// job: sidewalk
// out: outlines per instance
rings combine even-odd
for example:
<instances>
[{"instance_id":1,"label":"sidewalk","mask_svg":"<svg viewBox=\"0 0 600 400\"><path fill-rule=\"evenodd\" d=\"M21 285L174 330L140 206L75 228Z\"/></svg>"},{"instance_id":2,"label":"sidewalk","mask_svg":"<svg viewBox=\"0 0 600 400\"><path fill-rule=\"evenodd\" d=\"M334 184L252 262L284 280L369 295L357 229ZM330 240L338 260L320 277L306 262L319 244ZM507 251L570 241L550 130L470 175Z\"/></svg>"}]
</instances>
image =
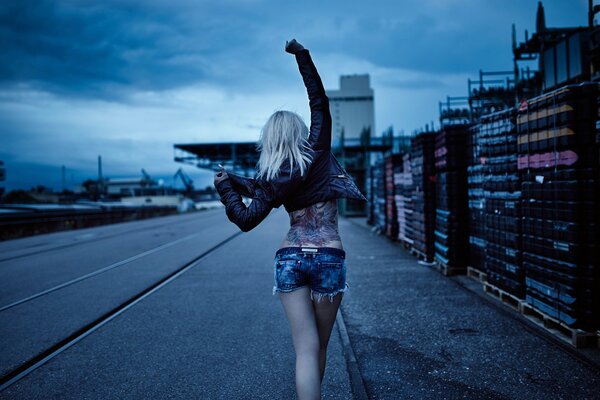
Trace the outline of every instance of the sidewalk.
<instances>
[{"instance_id":1,"label":"sidewalk","mask_svg":"<svg viewBox=\"0 0 600 400\"><path fill-rule=\"evenodd\" d=\"M348 255L348 280L350 288L342 303L342 312L369 398L374 399L497 399L600 398L600 374L554 344L530 332L508 314L493 307L487 301L436 271L418 264L417 260L399 245L371 232L363 220L340 219L341 235Z\"/></svg>"}]
</instances>

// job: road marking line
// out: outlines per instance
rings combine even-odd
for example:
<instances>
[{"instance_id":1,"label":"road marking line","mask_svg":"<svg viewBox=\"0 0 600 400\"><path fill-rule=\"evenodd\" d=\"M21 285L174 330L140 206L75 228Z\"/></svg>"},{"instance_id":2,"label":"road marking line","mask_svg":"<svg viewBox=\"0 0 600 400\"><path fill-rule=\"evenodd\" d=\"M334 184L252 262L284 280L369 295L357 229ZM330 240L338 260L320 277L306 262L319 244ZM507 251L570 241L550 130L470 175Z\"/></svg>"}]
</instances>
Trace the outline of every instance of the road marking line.
<instances>
[{"instance_id":1,"label":"road marking line","mask_svg":"<svg viewBox=\"0 0 600 400\"><path fill-rule=\"evenodd\" d=\"M8 374L0 378L0 392L1 392L33 371L40 367L61 353L79 342L124 312L174 280L198 264L201 260L214 251L218 249L243 233L238 231L212 247L187 263L180 268L156 283L147 288L135 296L93 322L39 355L25 363L20 367Z\"/></svg>"},{"instance_id":2,"label":"road marking line","mask_svg":"<svg viewBox=\"0 0 600 400\"><path fill-rule=\"evenodd\" d=\"M0 307L0 312L1 312L19 305L63 288L74 284L103 273L126 264L170 247L198 236L200 233L195 233L144 252L138 254L126 259L112 264L108 266L84 275L61 284L37 293L4 306Z\"/></svg>"}]
</instances>

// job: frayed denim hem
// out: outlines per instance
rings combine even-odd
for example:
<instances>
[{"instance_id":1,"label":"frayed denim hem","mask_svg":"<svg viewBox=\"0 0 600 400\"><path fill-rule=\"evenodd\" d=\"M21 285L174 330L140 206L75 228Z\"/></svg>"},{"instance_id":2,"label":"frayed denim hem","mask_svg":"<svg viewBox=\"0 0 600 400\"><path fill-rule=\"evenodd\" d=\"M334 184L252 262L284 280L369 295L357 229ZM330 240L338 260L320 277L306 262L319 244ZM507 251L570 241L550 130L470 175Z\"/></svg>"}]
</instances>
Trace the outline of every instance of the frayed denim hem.
<instances>
[{"instance_id":1,"label":"frayed denim hem","mask_svg":"<svg viewBox=\"0 0 600 400\"><path fill-rule=\"evenodd\" d=\"M321 301L323 297L329 297L329 301L333 303L333 298L339 293L343 293L349 291L349 284L345 282L345 287L330 293L324 293L316 291L311 288L311 300L315 300L315 296L317 303ZM273 285L272 294L273 296L278 292L284 293L288 293L306 286L307 285L302 285L304 286L297 287L293 289L284 290L280 289Z\"/></svg>"},{"instance_id":2,"label":"frayed denim hem","mask_svg":"<svg viewBox=\"0 0 600 400\"><path fill-rule=\"evenodd\" d=\"M273 286L272 294L274 295L278 292L283 293L289 293L307 286L308 285L303 285L290 289L281 289L276 286Z\"/></svg>"},{"instance_id":3,"label":"frayed denim hem","mask_svg":"<svg viewBox=\"0 0 600 400\"><path fill-rule=\"evenodd\" d=\"M311 289L311 299L315 301L315 296L318 304L322 299L322 298L326 296L329 297L329 300L332 304L333 300L333 296L334 297L339 293L343 293L348 291L349 287L348 283L345 283L345 287L343 288L330 293L322 293Z\"/></svg>"}]
</instances>

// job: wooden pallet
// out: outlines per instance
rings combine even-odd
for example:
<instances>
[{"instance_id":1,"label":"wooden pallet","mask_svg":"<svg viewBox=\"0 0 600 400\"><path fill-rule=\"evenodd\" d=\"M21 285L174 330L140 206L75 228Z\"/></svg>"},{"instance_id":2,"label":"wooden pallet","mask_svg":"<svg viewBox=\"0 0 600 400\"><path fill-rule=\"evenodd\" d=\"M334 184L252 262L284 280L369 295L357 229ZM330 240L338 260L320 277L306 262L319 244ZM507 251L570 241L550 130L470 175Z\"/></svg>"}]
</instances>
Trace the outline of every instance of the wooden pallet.
<instances>
[{"instance_id":1,"label":"wooden pallet","mask_svg":"<svg viewBox=\"0 0 600 400\"><path fill-rule=\"evenodd\" d=\"M403 247L410 251L412 249L414 242L413 240L409 239L404 236L405 237L399 237L399 241L402 242Z\"/></svg>"},{"instance_id":2,"label":"wooden pallet","mask_svg":"<svg viewBox=\"0 0 600 400\"><path fill-rule=\"evenodd\" d=\"M513 295L495 286L488 283L489 282L483 282L483 288L484 292L493 297L497 299L506 305L510 307L519 312L521 312L524 301Z\"/></svg>"},{"instance_id":3,"label":"wooden pallet","mask_svg":"<svg viewBox=\"0 0 600 400\"><path fill-rule=\"evenodd\" d=\"M600 347L600 342L598 333L588 332L578 329L570 327L555 318L548 315L536 309L524 301L521 306L521 312L524 317L551 333L558 338L575 347L575 348L594 347Z\"/></svg>"},{"instance_id":4,"label":"wooden pallet","mask_svg":"<svg viewBox=\"0 0 600 400\"><path fill-rule=\"evenodd\" d=\"M590 347L600 347L600 332L593 333L570 327L556 319L538 310L523 300L491 284L484 282L483 285L484 292L502 302L506 305L517 311L529 320L555 336L561 340L577 348Z\"/></svg>"},{"instance_id":5,"label":"wooden pallet","mask_svg":"<svg viewBox=\"0 0 600 400\"><path fill-rule=\"evenodd\" d=\"M446 276L451 276L456 275L463 274L467 271L463 268L461 268L451 267L446 264L438 259L439 258L434 257L434 261L432 267L433 268L437 270L441 273Z\"/></svg>"},{"instance_id":6,"label":"wooden pallet","mask_svg":"<svg viewBox=\"0 0 600 400\"><path fill-rule=\"evenodd\" d=\"M468 266L467 269L467 276L483 284L483 283L487 282L487 273L483 272L478 269Z\"/></svg>"},{"instance_id":7,"label":"wooden pallet","mask_svg":"<svg viewBox=\"0 0 600 400\"><path fill-rule=\"evenodd\" d=\"M425 257L424 253L420 252L419 250L414 247L411 247L410 249L410 253L414 256L418 258L420 260L425 260L426 257Z\"/></svg>"},{"instance_id":8,"label":"wooden pallet","mask_svg":"<svg viewBox=\"0 0 600 400\"><path fill-rule=\"evenodd\" d=\"M411 247L410 250L411 254L421 261L427 261L427 256L419 250L414 247Z\"/></svg>"}]
</instances>

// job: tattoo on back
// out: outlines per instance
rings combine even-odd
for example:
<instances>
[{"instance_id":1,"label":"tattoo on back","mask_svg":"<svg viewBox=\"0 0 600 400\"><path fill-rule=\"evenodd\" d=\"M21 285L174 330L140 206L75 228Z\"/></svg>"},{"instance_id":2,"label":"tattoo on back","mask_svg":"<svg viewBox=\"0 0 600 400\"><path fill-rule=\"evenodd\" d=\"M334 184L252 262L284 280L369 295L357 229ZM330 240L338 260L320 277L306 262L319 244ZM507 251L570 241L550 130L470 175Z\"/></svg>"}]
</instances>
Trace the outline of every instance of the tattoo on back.
<instances>
[{"instance_id":1,"label":"tattoo on back","mask_svg":"<svg viewBox=\"0 0 600 400\"><path fill-rule=\"evenodd\" d=\"M290 213L290 222L291 226L286 238L289 243L300 246L309 244L317 246L324 246L333 241L339 241L337 200L336 199L325 202L320 202L300 210L294 211Z\"/></svg>"}]
</instances>

